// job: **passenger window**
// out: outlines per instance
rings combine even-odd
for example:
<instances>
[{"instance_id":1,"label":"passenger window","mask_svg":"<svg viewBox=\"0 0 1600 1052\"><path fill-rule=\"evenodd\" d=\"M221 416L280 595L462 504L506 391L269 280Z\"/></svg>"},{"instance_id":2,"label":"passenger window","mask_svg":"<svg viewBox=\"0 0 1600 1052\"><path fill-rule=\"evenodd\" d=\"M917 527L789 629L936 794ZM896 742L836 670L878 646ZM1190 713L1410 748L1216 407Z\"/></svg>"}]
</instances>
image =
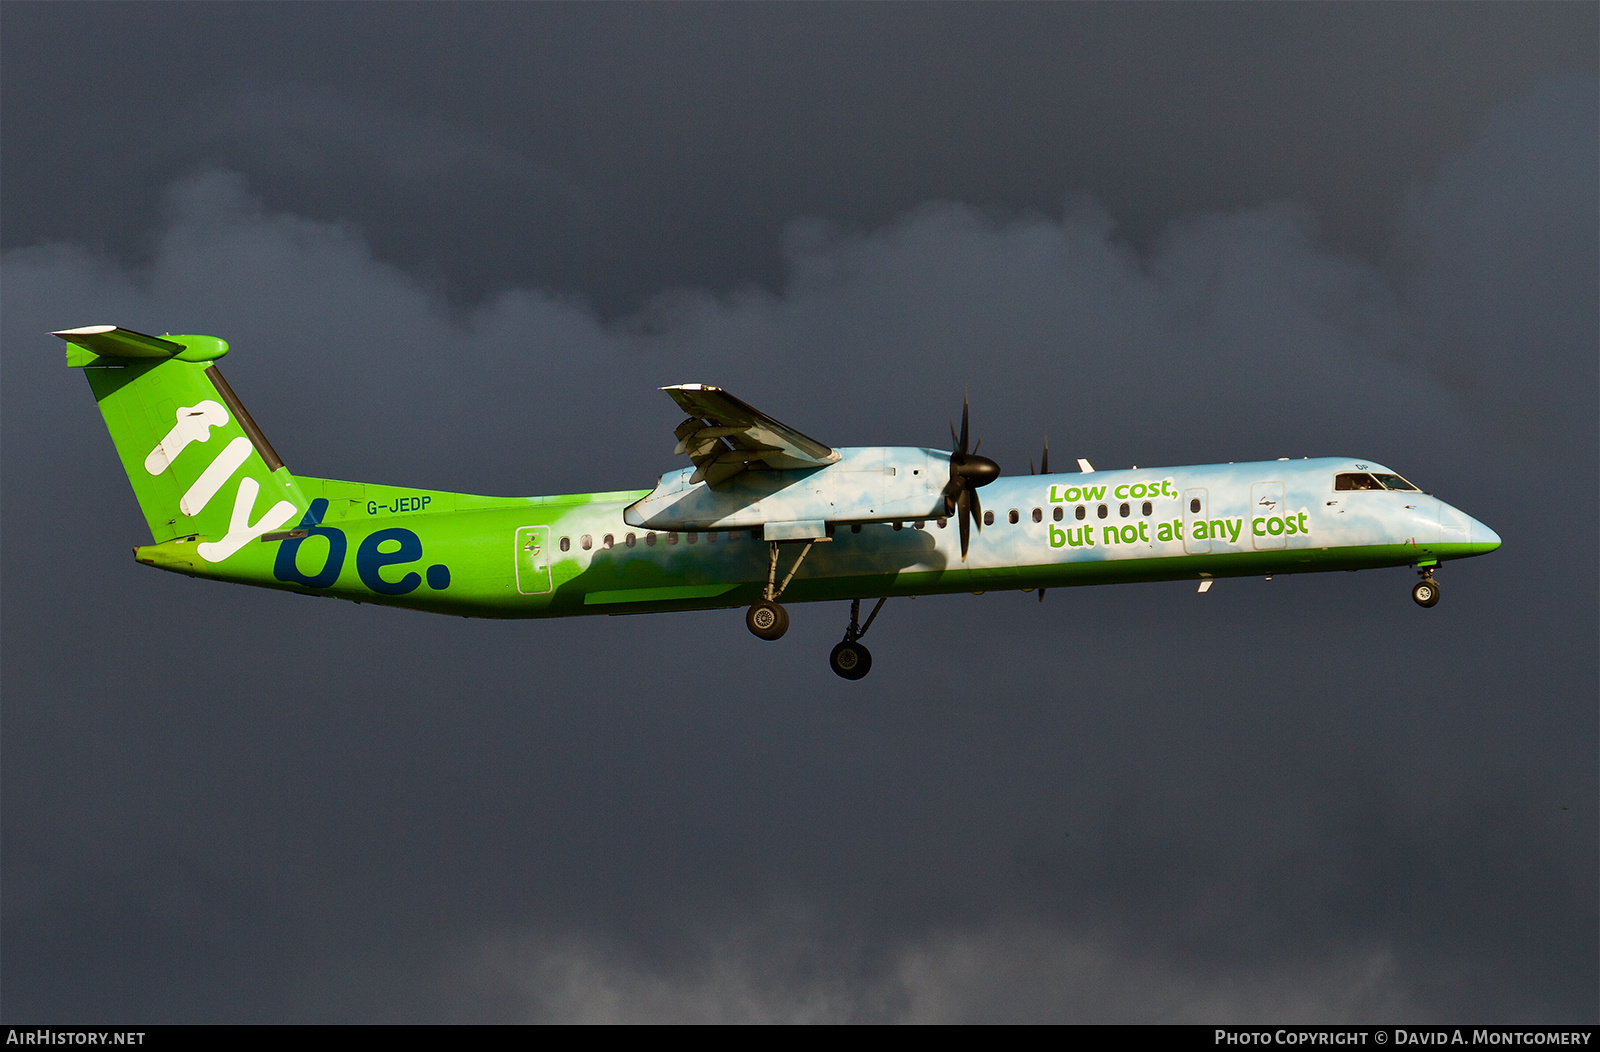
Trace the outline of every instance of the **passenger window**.
<instances>
[{"instance_id":1,"label":"passenger window","mask_svg":"<svg viewBox=\"0 0 1600 1052\"><path fill-rule=\"evenodd\" d=\"M994 521L994 515L992 511L983 513L983 525L993 525Z\"/></svg>"},{"instance_id":2,"label":"passenger window","mask_svg":"<svg viewBox=\"0 0 1600 1052\"><path fill-rule=\"evenodd\" d=\"M678 540L678 535L676 531L669 531L666 536L668 545L676 545Z\"/></svg>"},{"instance_id":3,"label":"passenger window","mask_svg":"<svg viewBox=\"0 0 1600 1052\"><path fill-rule=\"evenodd\" d=\"M592 549L592 536L587 534L581 536L580 543L581 548L586 551Z\"/></svg>"},{"instance_id":4,"label":"passenger window","mask_svg":"<svg viewBox=\"0 0 1600 1052\"><path fill-rule=\"evenodd\" d=\"M897 521L892 524L893 531L899 531L903 529L903 522Z\"/></svg>"},{"instance_id":5,"label":"passenger window","mask_svg":"<svg viewBox=\"0 0 1600 1052\"><path fill-rule=\"evenodd\" d=\"M625 542L626 546L630 548L635 547L636 543L636 535L630 532L626 535Z\"/></svg>"},{"instance_id":6,"label":"passenger window","mask_svg":"<svg viewBox=\"0 0 1600 1052\"><path fill-rule=\"evenodd\" d=\"M916 530L924 530L926 525L926 520L917 520L912 524Z\"/></svg>"},{"instance_id":7,"label":"passenger window","mask_svg":"<svg viewBox=\"0 0 1600 1052\"><path fill-rule=\"evenodd\" d=\"M1064 509L1058 506L1053 509L1052 516L1054 521L1059 522L1063 520L1064 516Z\"/></svg>"},{"instance_id":8,"label":"passenger window","mask_svg":"<svg viewBox=\"0 0 1600 1052\"><path fill-rule=\"evenodd\" d=\"M1119 513L1120 517L1127 518L1130 514L1130 507L1128 503L1124 502L1119 506Z\"/></svg>"},{"instance_id":9,"label":"passenger window","mask_svg":"<svg viewBox=\"0 0 1600 1052\"><path fill-rule=\"evenodd\" d=\"M1145 501L1142 505L1141 509L1142 515L1147 517L1152 515L1153 511L1153 506L1151 501Z\"/></svg>"},{"instance_id":10,"label":"passenger window","mask_svg":"<svg viewBox=\"0 0 1600 1052\"><path fill-rule=\"evenodd\" d=\"M603 538L601 547L606 550L612 549L614 545L614 537L610 534L606 534Z\"/></svg>"},{"instance_id":11,"label":"passenger window","mask_svg":"<svg viewBox=\"0 0 1600 1052\"><path fill-rule=\"evenodd\" d=\"M1380 490L1384 487L1371 474L1362 472L1336 474L1334 489L1338 491L1357 491Z\"/></svg>"},{"instance_id":12,"label":"passenger window","mask_svg":"<svg viewBox=\"0 0 1600 1052\"><path fill-rule=\"evenodd\" d=\"M646 546L654 546L657 542L657 535L653 532L651 532L646 535Z\"/></svg>"},{"instance_id":13,"label":"passenger window","mask_svg":"<svg viewBox=\"0 0 1600 1052\"><path fill-rule=\"evenodd\" d=\"M686 533L686 539L688 544L695 544L698 540L698 533L691 531Z\"/></svg>"},{"instance_id":14,"label":"passenger window","mask_svg":"<svg viewBox=\"0 0 1600 1052\"><path fill-rule=\"evenodd\" d=\"M862 528L861 524L853 524L851 527L851 532L854 533L859 534Z\"/></svg>"},{"instance_id":15,"label":"passenger window","mask_svg":"<svg viewBox=\"0 0 1600 1052\"><path fill-rule=\"evenodd\" d=\"M561 551L565 552L570 550L570 544L571 546L570 538L564 536L560 540L559 547Z\"/></svg>"},{"instance_id":16,"label":"passenger window","mask_svg":"<svg viewBox=\"0 0 1600 1052\"><path fill-rule=\"evenodd\" d=\"M1036 508L1032 512L1032 521L1038 523L1043 521L1042 509Z\"/></svg>"},{"instance_id":17,"label":"passenger window","mask_svg":"<svg viewBox=\"0 0 1600 1052\"><path fill-rule=\"evenodd\" d=\"M1198 514L1201 509L1201 502L1199 498L1193 498L1190 502L1190 509L1191 513Z\"/></svg>"},{"instance_id":18,"label":"passenger window","mask_svg":"<svg viewBox=\"0 0 1600 1052\"><path fill-rule=\"evenodd\" d=\"M707 543L714 543L716 540L717 534L714 530L705 534L705 539Z\"/></svg>"},{"instance_id":19,"label":"passenger window","mask_svg":"<svg viewBox=\"0 0 1600 1052\"><path fill-rule=\"evenodd\" d=\"M1017 524L1019 521L1019 512L1015 509L1010 509L1008 516L1008 522L1011 524Z\"/></svg>"},{"instance_id":20,"label":"passenger window","mask_svg":"<svg viewBox=\"0 0 1600 1052\"><path fill-rule=\"evenodd\" d=\"M948 519L942 517L935 520L937 525L941 529L946 528Z\"/></svg>"},{"instance_id":21,"label":"passenger window","mask_svg":"<svg viewBox=\"0 0 1600 1052\"><path fill-rule=\"evenodd\" d=\"M1097 508L1097 514L1099 518L1103 519L1107 518L1109 514L1108 507L1101 503Z\"/></svg>"},{"instance_id":22,"label":"passenger window","mask_svg":"<svg viewBox=\"0 0 1600 1052\"><path fill-rule=\"evenodd\" d=\"M1080 521L1084 520L1087 514L1085 506L1079 505L1075 511L1075 518Z\"/></svg>"}]
</instances>

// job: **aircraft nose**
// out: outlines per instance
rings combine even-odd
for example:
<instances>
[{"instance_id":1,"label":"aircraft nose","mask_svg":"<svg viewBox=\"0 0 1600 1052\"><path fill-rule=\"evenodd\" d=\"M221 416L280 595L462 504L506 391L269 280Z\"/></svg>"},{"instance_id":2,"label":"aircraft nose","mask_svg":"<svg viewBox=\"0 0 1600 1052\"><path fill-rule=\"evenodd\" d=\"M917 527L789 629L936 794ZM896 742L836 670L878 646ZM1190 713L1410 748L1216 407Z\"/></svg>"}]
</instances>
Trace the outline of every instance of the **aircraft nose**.
<instances>
[{"instance_id":1,"label":"aircraft nose","mask_svg":"<svg viewBox=\"0 0 1600 1052\"><path fill-rule=\"evenodd\" d=\"M1491 552L1501 546L1501 538L1496 532L1476 519L1470 519L1469 542L1475 554Z\"/></svg>"}]
</instances>

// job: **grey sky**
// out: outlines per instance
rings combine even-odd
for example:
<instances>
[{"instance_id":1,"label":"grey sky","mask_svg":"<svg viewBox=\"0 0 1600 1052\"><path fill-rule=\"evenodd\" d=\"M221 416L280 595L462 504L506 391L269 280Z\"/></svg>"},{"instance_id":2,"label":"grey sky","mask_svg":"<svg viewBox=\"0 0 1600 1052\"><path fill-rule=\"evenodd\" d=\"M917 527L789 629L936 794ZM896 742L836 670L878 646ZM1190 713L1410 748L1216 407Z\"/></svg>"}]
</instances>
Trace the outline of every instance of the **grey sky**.
<instances>
[{"instance_id":1,"label":"grey sky","mask_svg":"<svg viewBox=\"0 0 1600 1052\"><path fill-rule=\"evenodd\" d=\"M1596 627L1597 100L1595 6L8 6L4 7L3 610L3 959L6 1020L627 1019L1593 1020L1597 1013ZM294 471L495 493L640 487L673 463L665 382L712 381L829 443L938 443L966 385L986 451L1017 473L1048 430L1056 456L1115 466L1347 453L1384 461L1501 532L1502 551L1443 570L1444 603L1418 611L1402 571L1171 585L895 601L875 626L873 677L844 685L822 661L847 616L838 604L799 607L781 644L754 641L731 612L507 624L447 619L214 585L149 571L127 557L144 528L88 394L45 331L101 321L229 338L228 376Z\"/></svg>"},{"instance_id":2,"label":"grey sky","mask_svg":"<svg viewBox=\"0 0 1600 1052\"><path fill-rule=\"evenodd\" d=\"M1597 71L1594 4L1288 5L316 5L19 5L6 10L3 239L7 248L62 236L138 259L148 252L164 185L203 161L245 171L268 203L306 216L358 222L379 254L468 295L529 283L587 295L609 314L671 285L722 288L782 281L779 231L799 214L872 227L930 199L1054 214L1067 193L1091 193L1140 245L1184 214L1290 198L1310 207L1333 244L1374 259L1388 248L1406 191L1465 143L1488 109L1551 74Z\"/></svg>"}]
</instances>

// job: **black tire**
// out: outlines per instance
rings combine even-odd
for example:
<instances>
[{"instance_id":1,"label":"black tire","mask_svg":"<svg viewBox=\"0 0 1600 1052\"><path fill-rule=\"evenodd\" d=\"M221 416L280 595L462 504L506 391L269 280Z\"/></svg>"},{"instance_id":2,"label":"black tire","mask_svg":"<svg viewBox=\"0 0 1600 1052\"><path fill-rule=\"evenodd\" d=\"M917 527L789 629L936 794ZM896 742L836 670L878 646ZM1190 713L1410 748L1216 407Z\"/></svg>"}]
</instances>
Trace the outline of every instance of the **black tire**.
<instances>
[{"instance_id":1,"label":"black tire","mask_svg":"<svg viewBox=\"0 0 1600 1052\"><path fill-rule=\"evenodd\" d=\"M830 667L837 675L848 680L858 680L867 675L871 667L871 658L870 651L858 642L842 641L831 650L829 661Z\"/></svg>"},{"instance_id":2,"label":"black tire","mask_svg":"<svg viewBox=\"0 0 1600 1052\"><path fill-rule=\"evenodd\" d=\"M789 625L789 617L784 607L775 602L761 600L752 605L747 612L746 622L750 631L759 638L770 641L779 639L785 634Z\"/></svg>"},{"instance_id":3,"label":"black tire","mask_svg":"<svg viewBox=\"0 0 1600 1052\"><path fill-rule=\"evenodd\" d=\"M1436 581L1430 578L1426 578L1418 581L1412 590L1412 597L1417 604L1425 608L1430 608L1438 603L1440 596L1439 587Z\"/></svg>"}]
</instances>

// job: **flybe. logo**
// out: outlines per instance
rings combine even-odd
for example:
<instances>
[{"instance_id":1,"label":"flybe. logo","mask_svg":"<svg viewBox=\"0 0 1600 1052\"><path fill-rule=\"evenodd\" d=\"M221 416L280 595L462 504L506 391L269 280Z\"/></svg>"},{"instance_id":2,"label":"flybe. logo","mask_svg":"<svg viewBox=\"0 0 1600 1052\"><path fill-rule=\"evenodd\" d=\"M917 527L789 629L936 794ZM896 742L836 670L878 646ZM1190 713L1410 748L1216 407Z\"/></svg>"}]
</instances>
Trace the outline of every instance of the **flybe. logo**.
<instances>
[{"instance_id":1,"label":"flybe. logo","mask_svg":"<svg viewBox=\"0 0 1600 1052\"><path fill-rule=\"evenodd\" d=\"M249 542L285 524L295 515L296 509L288 500L279 500L254 523L249 521L261 489L257 479L246 476L239 480L228 529L221 539L199 543L195 549L207 562L220 562L234 554ZM145 458L144 467L151 476L158 476L167 470L183 450L192 443L210 441L212 427L222 427L230 421L227 410L216 401L207 399L194 406L178 408L174 426ZM252 447L248 437L238 436L225 446L181 497L179 503L182 515L196 517L248 460Z\"/></svg>"},{"instance_id":2,"label":"flybe. logo","mask_svg":"<svg viewBox=\"0 0 1600 1052\"><path fill-rule=\"evenodd\" d=\"M317 588L331 588L342 572L349 543L343 530L322 525L329 501L318 497L289 537L280 543L273 569L276 580ZM423 557L423 545L417 534L405 528L392 528L374 531L360 542L354 562L361 582L375 593L394 596L408 594L422 585L424 576L410 571L391 581L384 576L385 568L416 562ZM199 543L195 550L209 562L222 562L249 543L278 529L294 518L297 508L288 500L279 500L256 522L249 521L262 488L257 480L247 475L239 479L228 530L220 540ZM231 419L225 407L212 399L178 409L174 426L145 458L144 467L151 476L163 474L190 444L209 442L212 429L226 426ZM236 436L217 455L178 501L183 515L191 518L200 514L249 459L253 447L248 437ZM329 546L322 566L314 573L302 573L297 561L301 545L310 536L322 536ZM424 570L429 588L441 591L450 585L450 571L446 565L434 564Z\"/></svg>"},{"instance_id":3,"label":"flybe. logo","mask_svg":"<svg viewBox=\"0 0 1600 1052\"><path fill-rule=\"evenodd\" d=\"M281 542L274 565L273 575L277 580L318 589L332 587L342 571L349 543L343 530L321 524L329 503L325 498L314 499L309 509L294 533L299 534ZM396 596L411 593L423 583L423 576L409 571L391 582L382 573L388 567L414 563L423 557L423 545L417 534L405 528L388 528L373 532L363 539L357 549L355 561L358 576L366 587L378 594ZM327 541L327 553L321 567L311 574L303 572L298 563L300 547L311 536L321 536ZM436 591L449 588L451 571L444 564L427 566L425 573L428 587Z\"/></svg>"}]
</instances>

